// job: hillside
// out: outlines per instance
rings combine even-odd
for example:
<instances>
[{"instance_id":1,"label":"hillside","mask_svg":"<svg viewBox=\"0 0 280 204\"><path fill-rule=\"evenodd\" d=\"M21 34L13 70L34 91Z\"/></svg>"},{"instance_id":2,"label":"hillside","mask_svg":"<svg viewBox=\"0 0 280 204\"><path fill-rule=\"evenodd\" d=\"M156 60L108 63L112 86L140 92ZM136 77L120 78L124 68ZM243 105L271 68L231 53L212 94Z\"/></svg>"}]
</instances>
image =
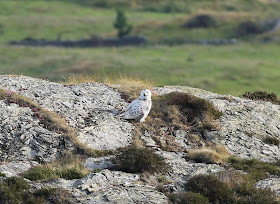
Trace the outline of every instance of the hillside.
<instances>
[{"instance_id":1,"label":"hillside","mask_svg":"<svg viewBox=\"0 0 280 204\"><path fill-rule=\"evenodd\" d=\"M99 83L90 83L65 85L28 77L8 76L0 76L1 95L0 106L1 110L0 157L3 163L0 167L1 175L25 177L31 187L30 199L48 199L56 194L56 199L72 199L71 202L92 203L135 203L139 202L156 203L166 203L183 192L191 196L190 191L197 193L194 189L190 190L192 180L200 178L201 174L213 175L214 182L221 182L228 191L225 195L217 189L212 189L215 194L221 193L222 198L212 197L203 191L199 191L204 197L199 197L213 203L219 199L229 199L231 203L243 200L250 203L265 202L278 203L279 199L268 191L258 189L267 187L279 194L279 179L276 175L280 174L279 160L280 106L269 102L253 101L228 95L221 95L189 87L172 86L152 88L153 94L153 107L147 121L143 124L136 122L123 120L116 114L128 105L125 99L128 94L138 95L139 87L128 91L127 87L111 86ZM147 163L130 170L124 169L133 166L133 157L139 150L143 151L137 159ZM0 191L11 180L1 177ZM247 197L238 190L244 184L248 185L244 191L251 194ZM146 169L150 165L150 161L157 168ZM128 164L120 162L124 155ZM15 192L10 192L11 196L21 197ZM231 176L241 183L228 180ZM240 169L249 174L240 174ZM144 151L151 152L146 156ZM258 188L254 188L256 181Z\"/></svg>"},{"instance_id":2,"label":"hillside","mask_svg":"<svg viewBox=\"0 0 280 204\"><path fill-rule=\"evenodd\" d=\"M66 81L72 74L77 75L91 76L101 82L123 75L151 81L157 86L166 85L178 85L195 87L223 94L238 96L247 91L255 91L260 90L280 94L278 87L279 69L279 25L278 27L280 5L278 1L243 1L239 0L229 1L196 1L190 0L168 1L151 1L147 2L142 0L126 1L119 0L115 1L80 0L66 1L12 1L5 0L0 2L1 15L0 20L0 62L0 74L19 74L46 79L57 82ZM14 46L7 45L9 41L20 40L27 38L57 40L72 40L96 38L96 35L106 38L112 38L116 36L117 32L113 25L116 14L116 8L124 9L129 23L133 25L132 34L145 36L148 41L144 46L115 48L74 49L51 47L36 47Z\"/></svg>"}]
</instances>

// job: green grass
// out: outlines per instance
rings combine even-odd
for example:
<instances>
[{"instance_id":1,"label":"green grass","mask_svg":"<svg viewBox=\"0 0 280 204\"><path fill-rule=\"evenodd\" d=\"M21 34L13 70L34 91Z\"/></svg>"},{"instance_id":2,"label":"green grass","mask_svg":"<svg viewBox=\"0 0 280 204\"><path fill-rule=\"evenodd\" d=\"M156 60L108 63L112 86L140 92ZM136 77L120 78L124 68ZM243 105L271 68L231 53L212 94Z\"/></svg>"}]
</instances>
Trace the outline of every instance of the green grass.
<instances>
[{"instance_id":1,"label":"green grass","mask_svg":"<svg viewBox=\"0 0 280 204\"><path fill-rule=\"evenodd\" d=\"M195 45L168 47L166 46L154 46L111 48L85 49L68 49L49 47L44 48L18 47L0 45L0 74L20 74L42 78L46 78L52 81L63 81L64 78L71 74L99 75L99 76L123 73L130 75L137 75L155 81L155 85L187 85L204 89L224 94L230 94L238 96L247 91L254 91L258 90L277 93L275 94L280 95L280 91L278 88L278 80L280 77L280 63L279 59L280 49L279 45L267 44L239 44L232 46L203 46Z\"/></svg>"},{"instance_id":2,"label":"green grass","mask_svg":"<svg viewBox=\"0 0 280 204\"><path fill-rule=\"evenodd\" d=\"M19 1L4 0L0 2L1 17L0 18L1 29L0 36L0 42L7 42L11 40L20 40L27 37L39 38L56 39L59 34L61 34L62 39L74 39L87 38L94 34L109 37L116 36L117 32L113 25L116 14L115 9L118 7L123 7L128 17L128 21L134 26L132 33L146 35L148 39L153 42L168 43L177 43L205 39L228 38L236 37L235 31L238 23L248 20L261 21L271 18L278 17L280 4L270 3L262 1L249 0L245 1L239 0L231 3L219 0L211 1L180 0L175 2L167 0L163 1L151 1L147 2L138 0L134 1L119 1L108 0L106 6L98 6L100 1L86 1L82 0L76 1L33 1L31 0ZM182 26L188 19L198 14L208 14L215 17L217 24L216 28L200 29L190 29L182 28ZM165 9L170 7L172 12L169 12Z\"/></svg>"}]
</instances>

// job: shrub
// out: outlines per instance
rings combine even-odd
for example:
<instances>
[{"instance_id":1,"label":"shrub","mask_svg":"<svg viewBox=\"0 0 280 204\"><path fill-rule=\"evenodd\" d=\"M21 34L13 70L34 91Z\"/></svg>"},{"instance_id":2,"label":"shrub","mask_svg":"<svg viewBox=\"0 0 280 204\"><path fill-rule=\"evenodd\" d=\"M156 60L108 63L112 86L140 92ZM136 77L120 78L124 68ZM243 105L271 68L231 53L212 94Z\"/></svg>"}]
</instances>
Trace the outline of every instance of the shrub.
<instances>
[{"instance_id":1,"label":"shrub","mask_svg":"<svg viewBox=\"0 0 280 204\"><path fill-rule=\"evenodd\" d=\"M246 192L247 194L246 196L240 197L239 198L236 203L237 204L275 204L279 204L279 201L277 197L273 192L268 189L263 189L251 188Z\"/></svg>"},{"instance_id":2,"label":"shrub","mask_svg":"<svg viewBox=\"0 0 280 204\"><path fill-rule=\"evenodd\" d=\"M116 165L116 169L122 171L130 173L142 173L146 172L151 173L158 173L162 172L163 173L167 171L169 167L162 157L158 155L151 150L144 148L139 148L135 146L129 146L131 147L124 148L121 152L120 154L116 155L116 156L113 160L113 161Z\"/></svg>"},{"instance_id":3,"label":"shrub","mask_svg":"<svg viewBox=\"0 0 280 204\"><path fill-rule=\"evenodd\" d=\"M169 196L170 201L174 203L175 204L210 204L209 200L205 197L202 195L198 193L188 192L184 192L180 193L172 194Z\"/></svg>"},{"instance_id":4,"label":"shrub","mask_svg":"<svg viewBox=\"0 0 280 204\"><path fill-rule=\"evenodd\" d=\"M66 190L62 188L43 188L37 190L33 193L35 197L37 197L48 201L51 203L57 203L68 204L77 203L75 202L74 202L72 194L70 193Z\"/></svg>"},{"instance_id":5,"label":"shrub","mask_svg":"<svg viewBox=\"0 0 280 204\"><path fill-rule=\"evenodd\" d=\"M183 25L183 27L190 28L207 28L212 27L216 25L216 21L212 16L208 15L198 15L194 17L189 20Z\"/></svg>"},{"instance_id":6,"label":"shrub","mask_svg":"<svg viewBox=\"0 0 280 204\"><path fill-rule=\"evenodd\" d=\"M222 203L224 204L229 203L229 204L233 203L233 198L231 197L232 193L231 189L225 184L218 180L215 176L211 175L198 175L189 179L185 186L186 191L191 191L197 193L199 193L204 196L208 198L211 203Z\"/></svg>"},{"instance_id":7,"label":"shrub","mask_svg":"<svg viewBox=\"0 0 280 204\"><path fill-rule=\"evenodd\" d=\"M280 101L275 93L268 93L264 91L257 91L253 92L245 92L241 97L253 100L257 100L268 101L275 104L280 104Z\"/></svg>"},{"instance_id":8,"label":"shrub","mask_svg":"<svg viewBox=\"0 0 280 204\"><path fill-rule=\"evenodd\" d=\"M223 151L220 151L216 150L212 148L204 148L193 150L188 151L188 153L186 156L187 159L189 159L193 160L197 162L214 163L220 164L226 162L229 156L229 153L223 148L220 147L221 150L223 149Z\"/></svg>"},{"instance_id":9,"label":"shrub","mask_svg":"<svg viewBox=\"0 0 280 204\"><path fill-rule=\"evenodd\" d=\"M43 203L43 199L37 198L32 194L29 191L30 186L29 185L23 178L15 177L11 177L6 179L1 183L0 184L0 203L3 204L12 204L27 203L32 204Z\"/></svg>"},{"instance_id":10,"label":"shrub","mask_svg":"<svg viewBox=\"0 0 280 204\"><path fill-rule=\"evenodd\" d=\"M118 37L120 38L124 37L124 36L129 34L132 28L132 25L130 25L127 23L127 19L123 10L118 10L117 12L117 16L115 22L114 21L114 26L118 31Z\"/></svg>"},{"instance_id":11,"label":"shrub","mask_svg":"<svg viewBox=\"0 0 280 204\"><path fill-rule=\"evenodd\" d=\"M258 34L262 32L260 31L262 31L260 27L257 23L250 21L247 21L240 23L237 28L237 34L240 36L244 36L252 34Z\"/></svg>"}]
</instances>

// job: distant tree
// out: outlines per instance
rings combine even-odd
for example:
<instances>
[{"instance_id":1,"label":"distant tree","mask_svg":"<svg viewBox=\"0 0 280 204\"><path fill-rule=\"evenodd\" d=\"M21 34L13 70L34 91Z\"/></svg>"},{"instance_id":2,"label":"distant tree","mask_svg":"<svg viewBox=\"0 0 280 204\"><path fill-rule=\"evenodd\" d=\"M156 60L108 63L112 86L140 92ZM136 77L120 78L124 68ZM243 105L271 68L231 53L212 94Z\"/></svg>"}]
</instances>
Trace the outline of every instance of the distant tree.
<instances>
[{"instance_id":1,"label":"distant tree","mask_svg":"<svg viewBox=\"0 0 280 204\"><path fill-rule=\"evenodd\" d=\"M118 37L121 38L124 36L129 34L132 28L132 25L130 25L127 23L127 19L123 10L117 10L117 14L116 19L114 23L114 27L118 30Z\"/></svg>"}]
</instances>

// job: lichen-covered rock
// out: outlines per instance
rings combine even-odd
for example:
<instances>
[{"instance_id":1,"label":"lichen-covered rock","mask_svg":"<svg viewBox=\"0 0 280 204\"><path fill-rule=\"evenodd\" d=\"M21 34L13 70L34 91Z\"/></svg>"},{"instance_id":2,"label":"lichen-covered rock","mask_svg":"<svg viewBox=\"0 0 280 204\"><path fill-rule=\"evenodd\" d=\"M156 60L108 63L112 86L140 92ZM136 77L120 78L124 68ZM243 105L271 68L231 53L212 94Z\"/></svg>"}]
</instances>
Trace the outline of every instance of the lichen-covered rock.
<instances>
[{"instance_id":1,"label":"lichen-covered rock","mask_svg":"<svg viewBox=\"0 0 280 204\"><path fill-rule=\"evenodd\" d=\"M161 204L168 203L168 198L164 194L157 191L155 187L145 184L140 180L140 176L136 174L131 174L122 172L114 171L104 170L98 173L93 173L81 179L71 180L58 179L54 182L42 184L33 184L33 186L37 188L48 187L56 188L59 187L63 188L71 192L75 198L77 200L81 203L87 204L98 203L124 203L122 204L131 203L146 203Z\"/></svg>"},{"instance_id":2,"label":"lichen-covered rock","mask_svg":"<svg viewBox=\"0 0 280 204\"><path fill-rule=\"evenodd\" d=\"M116 113L128 105L117 90L100 83L89 83L74 85L65 85L27 77L20 77L0 76L0 88L13 91L20 95L24 96L39 104L43 108L58 113L77 134L77 139L88 147L103 150L112 150L130 145L134 135L134 124L119 118ZM111 162L112 156L97 158L85 158L83 165L90 170L101 171L97 173L92 173L81 179L67 180L59 179L49 182L30 182L35 190L44 187L59 187L70 191L78 202L83 203L168 203L168 198L156 189L158 184L172 192L180 191L191 176L199 174L210 174L225 170L223 166L216 164L197 163L185 160L186 152L193 147L192 141L188 141L187 130L176 129L174 133L174 141L178 147L178 152L168 152L161 149L148 130L141 132L140 137L146 146L155 150L157 154L161 155L170 166L170 171L165 175L151 175L148 179L139 174L131 174L110 170L115 165ZM280 106L267 102L253 101L231 96L226 96L188 87L163 87L153 89L156 94L164 94L176 91L185 92L210 101L219 110L224 114L216 121L219 126L218 130L203 133L203 139L219 144L223 144L232 154L242 158L256 158L264 161L271 162L280 159L280 154L278 145L267 144L262 140L266 137L272 137L280 140ZM38 162L28 160L41 159L48 162L58 158L64 149L73 147L72 143L63 139L62 133L51 130L43 126L35 115L32 109L0 99L0 161L12 160L11 162L0 166L0 171L8 176L18 175L32 167L38 165ZM270 178L259 182L256 186L262 188L269 187L278 193L279 178ZM158 176L164 177L165 182L160 183ZM198 147L205 144L197 144Z\"/></svg>"},{"instance_id":3,"label":"lichen-covered rock","mask_svg":"<svg viewBox=\"0 0 280 204\"><path fill-rule=\"evenodd\" d=\"M269 103L271 102L255 101L249 100L231 96L220 95L199 89L187 87L174 87L166 87L156 88L155 91L159 94L166 94L175 91L185 92L210 101L215 107L224 113L217 121L220 128L215 131L207 132L205 136L209 139L225 146L226 146L229 152L241 158L254 158L269 162L275 161L280 159L280 152L278 146L264 143L263 140L266 137L272 137L280 139L280 106Z\"/></svg>"},{"instance_id":4,"label":"lichen-covered rock","mask_svg":"<svg viewBox=\"0 0 280 204\"><path fill-rule=\"evenodd\" d=\"M15 160L8 163L2 164L0 166L0 172L5 174L6 177L16 176L24 172L25 172L31 168L39 165L39 163L35 161L19 161Z\"/></svg>"},{"instance_id":5,"label":"lichen-covered rock","mask_svg":"<svg viewBox=\"0 0 280 204\"><path fill-rule=\"evenodd\" d=\"M280 196L280 178L278 177L273 177L269 178L266 179L262 180L261 180L256 183L256 187L259 188L264 189L268 188L272 190L274 192L275 192L277 196Z\"/></svg>"},{"instance_id":6,"label":"lichen-covered rock","mask_svg":"<svg viewBox=\"0 0 280 204\"><path fill-rule=\"evenodd\" d=\"M119 92L105 85L98 83L90 83L68 86L43 80L26 77L18 77L0 76L0 88L13 91L28 98L42 106L42 107L55 112L66 118L68 124L75 129L78 134L78 139L89 147L102 150L107 149L114 149L129 145L133 135L133 125L114 116L116 112L126 106L126 102L121 99ZM22 119L17 122L22 124Z\"/></svg>"}]
</instances>

